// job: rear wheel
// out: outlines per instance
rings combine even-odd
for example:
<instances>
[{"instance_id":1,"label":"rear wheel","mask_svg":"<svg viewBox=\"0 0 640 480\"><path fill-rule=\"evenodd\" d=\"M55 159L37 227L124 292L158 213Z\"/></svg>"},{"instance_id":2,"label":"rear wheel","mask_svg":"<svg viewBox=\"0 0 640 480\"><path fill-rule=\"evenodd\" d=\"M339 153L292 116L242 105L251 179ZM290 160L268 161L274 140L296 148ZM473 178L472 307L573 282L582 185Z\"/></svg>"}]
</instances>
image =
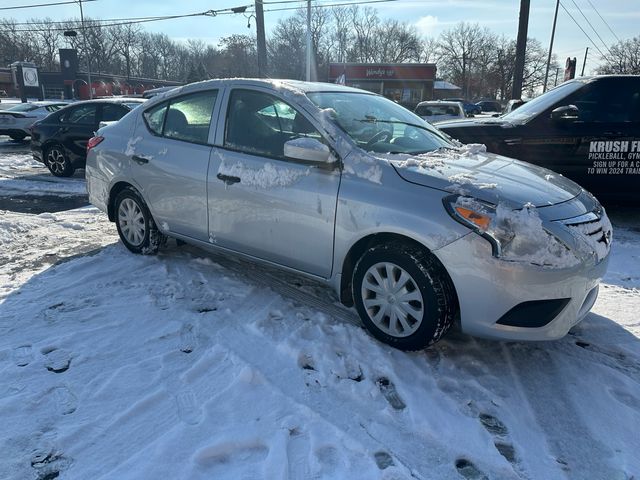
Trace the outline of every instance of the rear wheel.
<instances>
[{"instance_id":1,"label":"rear wheel","mask_svg":"<svg viewBox=\"0 0 640 480\"><path fill-rule=\"evenodd\" d=\"M16 141L22 141L26 136L26 134L24 133L15 133L9 135L11 139L15 140Z\"/></svg>"},{"instance_id":2,"label":"rear wheel","mask_svg":"<svg viewBox=\"0 0 640 480\"><path fill-rule=\"evenodd\" d=\"M152 217L144 201L135 189L129 187L120 192L117 197L115 203L115 221L120 238L123 243L131 252L139 254L156 254L159 248L162 239L162 235L158 230Z\"/></svg>"},{"instance_id":3,"label":"rear wheel","mask_svg":"<svg viewBox=\"0 0 640 480\"><path fill-rule=\"evenodd\" d=\"M356 308L367 329L379 340L402 350L419 350L439 340L451 328L457 308L456 295L451 281L441 264L428 252L418 247L400 242L391 243L372 247L361 257L355 267L352 286Z\"/></svg>"},{"instance_id":4,"label":"rear wheel","mask_svg":"<svg viewBox=\"0 0 640 480\"><path fill-rule=\"evenodd\" d=\"M75 170L67 156L64 149L61 145L56 144L47 148L44 155L45 164L53 175L59 177L69 177L73 175Z\"/></svg>"}]
</instances>

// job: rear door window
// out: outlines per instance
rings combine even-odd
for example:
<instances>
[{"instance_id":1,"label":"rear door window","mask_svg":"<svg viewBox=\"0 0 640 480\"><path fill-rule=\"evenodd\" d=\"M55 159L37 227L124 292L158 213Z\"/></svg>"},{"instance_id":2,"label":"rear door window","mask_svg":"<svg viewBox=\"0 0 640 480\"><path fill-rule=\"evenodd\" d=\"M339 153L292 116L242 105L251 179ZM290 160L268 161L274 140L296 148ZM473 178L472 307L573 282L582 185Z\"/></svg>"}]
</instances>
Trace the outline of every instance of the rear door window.
<instances>
[{"instance_id":1,"label":"rear door window","mask_svg":"<svg viewBox=\"0 0 640 480\"><path fill-rule=\"evenodd\" d=\"M65 123L78 124L92 125L96 123L97 113L96 115L97 105L92 104L90 105L84 105L76 107L72 109L68 112L64 118Z\"/></svg>"},{"instance_id":2,"label":"rear door window","mask_svg":"<svg viewBox=\"0 0 640 480\"><path fill-rule=\"evenodd\" d=\"M206 144L208 140L209 130L211 123L211 119L217 95L217 91L205 91L178 98L170 102L164 121L163 135L167 137L197 143Z\"/></svg>"},{"instance_id":3,"label":"rear door window","mask_svg":"<svg viewBox=\"0 0 640 480\"><path fill-rule=\"evenodd\" d=\"M156 135L194 143L207 144L212 116L217 96L217 90L209 90L179 97L171 101L161 103L145 111L143 115L147 126L152 133Z\"/></svg>"},{"instance_id":4,"label":"rear door window","mask_svg":"<svg viewBox=\"0 0 640 480\"><path fill-rule=\"evenodd\" d=\"M101 121L116 121L118 120L128 113L128 109L120 105L110 104L105 104L102 106Z\"/></svg>"}]
</instances>

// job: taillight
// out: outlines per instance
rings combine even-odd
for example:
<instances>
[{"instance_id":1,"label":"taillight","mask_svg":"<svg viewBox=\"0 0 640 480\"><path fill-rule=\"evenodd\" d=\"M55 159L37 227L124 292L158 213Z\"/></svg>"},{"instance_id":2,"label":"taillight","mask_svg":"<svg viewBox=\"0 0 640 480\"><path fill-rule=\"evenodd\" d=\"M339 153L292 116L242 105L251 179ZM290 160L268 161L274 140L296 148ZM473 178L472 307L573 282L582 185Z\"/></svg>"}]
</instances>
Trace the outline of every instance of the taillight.
<instances>
[{"instance_id":1,"label":"taillight","mask_svg":"<svg viewBox=\"0 0 640 480\"><path fill-rule=\"evenodd\" d=\"M100 136L95 136L90 139L89 140L87 144L87 153L93 148L99 144L104 140L104 137Z\"/></svg>"}]
</instances>

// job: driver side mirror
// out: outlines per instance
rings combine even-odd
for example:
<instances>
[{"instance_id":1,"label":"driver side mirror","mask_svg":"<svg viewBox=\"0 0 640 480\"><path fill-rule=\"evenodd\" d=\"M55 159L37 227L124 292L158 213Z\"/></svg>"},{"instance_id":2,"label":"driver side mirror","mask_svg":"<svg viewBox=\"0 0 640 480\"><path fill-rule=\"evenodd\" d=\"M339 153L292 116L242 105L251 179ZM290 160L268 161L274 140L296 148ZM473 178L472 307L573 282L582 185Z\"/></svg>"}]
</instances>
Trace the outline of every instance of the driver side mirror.
<instances>
[{"instance_id":1,"label":"driver side mirror","mask_svg":"<svg viewBox=\"0 0 640 480\"><path fill-rule=\"evenodd\" d=\"M285 142L284 147L284 156L288 158L315 163L326 164L332 163L333 159L329 147L318 140L314 138L306 137L301 137Z\"/></svg>"},{"instance_id":2,"label":"driver side mirror","mask_svg":"<svg viewBox=\"0 0 640 480\"><path fill-rule=\"evenodd\" d=\"M579 109L574 105L566 105L564 106L558 107L552 110L550 117L553 122L571 123L579 120Z\"/></svg>"}]
</instances>

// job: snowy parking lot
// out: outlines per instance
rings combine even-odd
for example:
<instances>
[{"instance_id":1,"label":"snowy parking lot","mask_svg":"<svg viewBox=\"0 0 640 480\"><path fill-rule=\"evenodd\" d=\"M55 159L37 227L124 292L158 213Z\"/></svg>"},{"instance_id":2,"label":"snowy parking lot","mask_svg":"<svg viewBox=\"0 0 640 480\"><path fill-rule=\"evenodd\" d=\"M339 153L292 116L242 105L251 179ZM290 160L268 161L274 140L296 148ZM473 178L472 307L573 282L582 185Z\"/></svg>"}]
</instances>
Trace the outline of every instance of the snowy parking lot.
<instances>
[{"instance_id":1,"label":"snowy parking lot","mask_svg":"<svg viewBox=\"0 0 640 480\"><path fill-rule=\"evenodd\" d=\"M578 479L627 480L640 479L640 216L630 210L609 211L615 227L611 262L593 311L562 340L544 343L491 342L452 332L428 350L407 354L377 342L360 327L356 313L339 305L333 292L307 279L170 241L157 257L132 256L118 240L114 224L87 203L82 169L72 178L56 179L29 155L28 144L0 139L0 479L293 479Z\"/></svg>"}]
</instances>

